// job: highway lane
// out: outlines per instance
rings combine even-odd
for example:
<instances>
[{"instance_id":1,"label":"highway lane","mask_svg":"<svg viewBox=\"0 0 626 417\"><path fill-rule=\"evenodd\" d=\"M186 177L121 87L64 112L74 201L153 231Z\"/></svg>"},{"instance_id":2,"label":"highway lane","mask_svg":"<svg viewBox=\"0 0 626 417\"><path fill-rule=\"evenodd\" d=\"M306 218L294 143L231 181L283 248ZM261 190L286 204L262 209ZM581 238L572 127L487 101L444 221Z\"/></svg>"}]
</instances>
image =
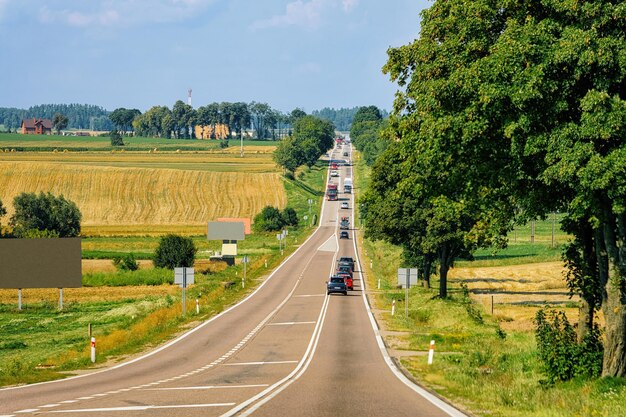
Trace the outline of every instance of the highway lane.
<instances>
[{"instance_id":1,"label":"highway lane","mask_svg":"<svg viewBox=\"0 0 626 417\"><path fill-rule=\"evenodd\" d=\"M415 388L402 382L390 368L379 348L380 342L364 301L362 282L356 273L355 288L348 296L338 295L326 296L324 285L338 256L356 256L351 229L350 240L338 240L338 219L346 210L339 210L339 202L326 202L323 207L319 228L301 248L273 274L255 294L242 303L207 322L183 338L140 359L106 371L67 380L10 389L0 390L0 416L36 415L99 416L107 415L132 416L200 416L250 414L261 415L402 415L444 416L450 415L415 393ZM343 167L342 177L351 176L351 167Z\"/></svg>"},{"instance_id":2,"label":"highway lane","mask_svg":"<svg viewBox=\"0 0 626 417\"><path fill-rule=\"evenodd\" d=\"M392 370L389 365L390 359L383 356L379 344L383 342L376 330L373 318L369 313L359 266L355 272L355 290L346 299L334 298L330 302L322 335L316 352L306 372L298 379L286 386L269 401L259 403L247 411L255 416L295 415L302 416L413 416L435 417L448 415L459 416L464 415L437 398L429 395ZM350 240L341 240L339 256L357 257L353 228L350 232ZM343 168L342 177L352 177L352 170L350 166ZM340 201L348 200L353 209L353 195L343 194ZM428 399L415 391L421 391Z\"/></svg>"}]
</instances>

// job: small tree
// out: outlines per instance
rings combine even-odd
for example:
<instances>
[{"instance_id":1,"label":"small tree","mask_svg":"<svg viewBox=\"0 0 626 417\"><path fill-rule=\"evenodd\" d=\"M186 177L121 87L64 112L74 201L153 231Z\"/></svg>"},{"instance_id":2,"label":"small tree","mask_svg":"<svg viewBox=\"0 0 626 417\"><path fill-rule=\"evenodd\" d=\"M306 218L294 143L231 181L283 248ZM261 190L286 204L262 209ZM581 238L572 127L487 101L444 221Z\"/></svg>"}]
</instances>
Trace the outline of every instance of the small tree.
<instances>
[{"instance_id":1,"label":"small tree","mask_svg":"<svg viewBox=\"0 0 626 417\"><path fill-rule=\"evenodd\" d=\"M281 215L284 223L289 226L298 226L298 220L297 213L294 209L290 207L286 207L283 211Z\"/></svg>"},{"instance_id":2,"label":"small tree","mask_svg":"<svg viewBox=\"0 0 626 417\"><path fill-rule=\"evenodd\" d=\"M161 238L155 253L153 261L155 267L162 268L173 269L177 267L193 267L195 256L197 249L192 239L188 237L183 237L178 235L170 234Z\"/></svg>"},{"instance_id":3,"label":"small tree","mask_svg":"<svg viewBox=\"0 0 626 417\"><path fill-rule=\"evenodd\" d=\"M110 133L111 146L124 146L123 138L122 137L118 130L112 130Z\"/></svg>"},{"instance_id":4,"label":"small tree","mask_svg":"<svg viewBox=\"0 0 626 417\"><path fill-rule=\"evenodd\" d=\"M58 113L56 113L53 118L53 126L57 133L59 135L61 130L66 128L69 122L69 120L65 115Z\"/></svg>"},{"instance_id":5,"label":"small tree","mask_svg":"<svg viewBox=\"0 0 626 417\"><path fill-rule=\"evenodd\" d=\"M123 256L113 257L113 263L118 270L123 271L135 271L139 269L139 265L134 257L133 253L129 253Z\"/></svg>"},{"instance_id":6,"label":"small tree","mask_svg":"<svg viewBox=\"0 0 626 417\"><path fill-rule=\"evenodd\" d=\"M3 204L1 200L0 199L0 221L4 216L6 215L7 211ZM0 223L0 236L1 238L3 233L2 229L2 225L1 220Z\"/></svg>"},{"instance_id":7,"label":"small tree","mask_svg":"<svg viewBox=\"0 0 626 417\"><path fill-rule=\"evenodd\" d=\"M265 206L260 213L255 216L254 221L254 226L256 230L261 231L276 231L281 229L285 225L284 220L282 216L280 211L276 208L272 206Z\"/></svg>"}]
</instances>

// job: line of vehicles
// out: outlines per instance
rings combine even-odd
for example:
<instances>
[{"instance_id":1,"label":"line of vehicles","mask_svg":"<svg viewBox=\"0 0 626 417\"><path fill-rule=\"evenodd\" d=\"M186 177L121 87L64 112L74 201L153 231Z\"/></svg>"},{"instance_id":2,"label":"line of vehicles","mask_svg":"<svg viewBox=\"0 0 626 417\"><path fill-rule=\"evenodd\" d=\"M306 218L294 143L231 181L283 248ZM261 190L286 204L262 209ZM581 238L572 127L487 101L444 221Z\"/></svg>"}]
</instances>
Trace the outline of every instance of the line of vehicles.
<instances>
[{"instance_id":1,"label":"line of vehicles","mask_svg":"<svg viewBox=\"0 0 626 417\"><path fill-rule=\"evenodd\" d=\"M353 276L355 263L353 257L340 257L337 261L336 270L326 283L327 290L327 294L338 293L347 295L348 291L354 289ZM326 195L328 201L338 201L339 185L333 182L333 178L339 177L338 167L338 162L332 161L330 165L330 179L327 186ZM349 239L350 218L347 216L341 216L339 227L339 239ZM345 178L343 182L343 193L348 194L352 194L352 178ZM348 201L342 201L341 206L341 210L350 208ZM340 147L343 143L343 139L337 138L337 146ZM348 152L344 151L343 156L349 156ZM343 163L348 167L349 161Z\"/></svg>"}]
</instances>

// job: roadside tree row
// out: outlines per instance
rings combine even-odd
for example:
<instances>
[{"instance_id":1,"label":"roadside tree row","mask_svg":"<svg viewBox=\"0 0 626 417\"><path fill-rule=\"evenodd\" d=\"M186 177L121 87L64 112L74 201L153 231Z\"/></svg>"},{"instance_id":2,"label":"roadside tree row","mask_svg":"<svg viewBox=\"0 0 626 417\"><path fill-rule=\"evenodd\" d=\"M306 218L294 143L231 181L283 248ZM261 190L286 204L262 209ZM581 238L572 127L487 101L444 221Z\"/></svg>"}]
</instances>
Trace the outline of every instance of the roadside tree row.
<instances>
[{"instance_id":1,"label":"roadside tree row","mask_svg":"<svg viewBox=\"0 0 626 417\"><path fill-rule=\"evenodd\" d=\"M383 70L400 86L389 125L390 146L373 165L371 188L363 200L368 235L403 246L406 259L428 265L439 264L441 284L440 295L446 297L446 273L456 257L469 256L476 247L503 246L514 224L544 217L555 210L567 214L562 229L574 237L564 252L569 288L583 299L578 330L579 341L594 333L595 313L601 310L606 324L603 329L604 351L601 375L626 377L626 132L626 9L621 2L585 2L470 0L436 1L422 13L420 36L410 44L388 50L389 59Z\"/></svg>"}]
</instances>

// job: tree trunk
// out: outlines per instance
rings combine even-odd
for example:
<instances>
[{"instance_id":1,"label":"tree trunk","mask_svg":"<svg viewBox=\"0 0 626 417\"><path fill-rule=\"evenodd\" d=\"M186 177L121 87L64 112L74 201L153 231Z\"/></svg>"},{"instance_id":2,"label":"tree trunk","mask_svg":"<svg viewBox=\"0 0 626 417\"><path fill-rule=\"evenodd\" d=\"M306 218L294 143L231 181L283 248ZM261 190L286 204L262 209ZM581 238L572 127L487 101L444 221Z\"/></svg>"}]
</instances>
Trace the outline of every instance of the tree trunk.
<instances>
[{"instance_id":1,"label":"tree trunk","mask_svg":"<svg viewBox=\"0 0 626 417\"><path fill-rule=\"evenodd\" d=\"M583 340L585 336L587 336L592 328L593 324L594 310L587 301L582 297L579 309L579 316L577 332L577 336L579 343Z\"/></svg>"},{"instance_id":2,"label":"tree trunk","mask_svg":"<svg viewBox=\"0 0 626 417\"><path fill-rule=\"evenodd\" d=\"M610 206L605 214L607 219L613 220L604 224L603 228L604 234L604 241L609 261L608 268L604 285L602 309L604 314L606 323L605 330L605 347L602 376L626 377L626 294L624 286L624 270L626 257L624 243L624 216L620 216L616 219L612 213L608 213Z\"/></svg>"},{"instance_id":3,"label":"tree trunk","mask_svg":"<svg viewBox=\"0 0 626 417\"><path fill-rule=\"evenodd\" d=\"M430 289L430 280L431 274L432 262L429 260L425 260L424 263L424 286L426 289Z\"/></svg>"},{"instance_id":4,"label":"tree trunk","mask_svg":"<svg viewBox=\"0 0 626 417\"><path fill-rule=\"evenodd\" d=\"M439 272L440 278L439 293L439 297L443 299L447 298L447 276L449 268L449 259L448 261L449 253L448 246L444 244L440 250L440 261Z\"/></svg>"}]
</instances>

